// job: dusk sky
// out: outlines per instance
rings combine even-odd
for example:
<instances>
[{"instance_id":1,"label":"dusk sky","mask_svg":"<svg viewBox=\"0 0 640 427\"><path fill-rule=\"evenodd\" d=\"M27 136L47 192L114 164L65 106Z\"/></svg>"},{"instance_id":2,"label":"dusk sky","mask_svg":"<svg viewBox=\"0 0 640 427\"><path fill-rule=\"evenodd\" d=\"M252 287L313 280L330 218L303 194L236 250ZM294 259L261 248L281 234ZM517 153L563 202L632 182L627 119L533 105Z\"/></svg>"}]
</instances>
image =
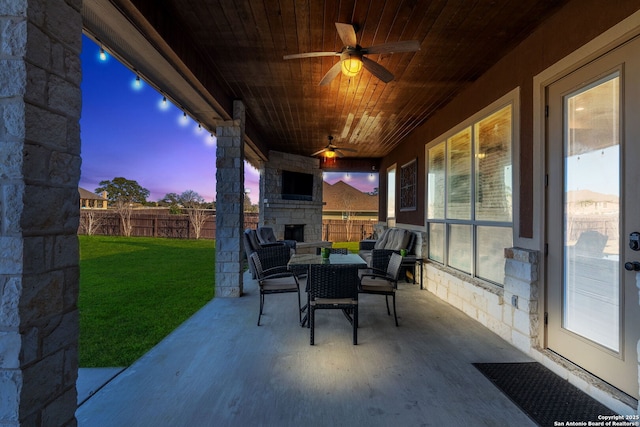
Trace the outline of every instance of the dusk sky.
<instances>
[{"instance_id":1,"label":"dusk sky","mask_svg":"<svg viewBox=\"0 0 640 427\"><path fill-rule=\"evenodd\" d=\"M83 35L82 67L83 71L82 91L83 103L81 122L82 162L80 186L92 192L98 187L100 181L121 177L136 181L150 192L149 202L160 200L168 193L181 193L187 190L197 191L207 202L215 199L215 140L208 131L198 130L198 124L190 119L184 120L183 112L169 102L162 109L162 95L143 81L136 89L135 74L107 53L107 59L103 62L99 57L99 46ZM342 180L362 191L369 192L378 186L378 177L375 173L372 180L369 174L325 173L325 181L332 183ZM259 172L245 162L245 186L253 203L258 203L259 187Z\"/></svg>"}]
</instances>

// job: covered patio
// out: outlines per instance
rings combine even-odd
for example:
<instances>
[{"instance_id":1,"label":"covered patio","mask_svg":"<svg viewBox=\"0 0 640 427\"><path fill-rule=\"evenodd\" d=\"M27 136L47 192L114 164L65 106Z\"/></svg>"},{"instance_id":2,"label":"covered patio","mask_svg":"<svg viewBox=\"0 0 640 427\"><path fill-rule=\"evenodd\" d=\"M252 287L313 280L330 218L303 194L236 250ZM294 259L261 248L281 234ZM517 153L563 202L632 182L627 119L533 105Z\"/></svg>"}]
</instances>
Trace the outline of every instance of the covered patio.
<instances>
[{"instance_id":1,"label":"covered patio","mask_svg":"<svg viewBox=\"0 0 640 427\"><path fill-rule=\"evenodd\" d=\"M637 149L640 73L640 3L636 0L547 0L411 1L332 1L25 0L0 3L0 240L0 425L76 426L106 425L337 424L410 425L414 424L525 425L529 419L477 372L471 363L537 360L616 412L638 417L640 323L638 253L628 241L640 228L637 190L639 153ZM217 203L216 300L77 409L80 266L78 242L82 91L81 34L87 34L216 138ZM280 206L282 171L314 173L315 199L301 201L314 207L322 205L320 178L323 170L377 173L380 178L378 227L399 227L417 233L424 289L403 284L398 299L399 329L386 314L380 297L364 296L358 347L352 345L344 318L321 319L315 348L308 345L308 332L299 326L291 297L269 298L263 327L256 327L258 304L255 283L243 274L242 239L245 159L261 171L261 216L266 204ZM616 176L606 183L618 183L618 226L608 238L619 243L616 253L608 254L617 269L610 296L619 302L603 328L615 343L614 349L564 326L566 271L565 210L564 137L580 127L564 118L565 93L581 93L595 83L611 84L612 100L605 112L616 120L586 120L593 135L607 134L618 154L613 161L600 161L597 168ZM376 63L354 76L336 74L345 52ZM347 155L335 162L319 157L330 134ZM260 218L260 225L284 227L300 223L274 215ZM420 42L420 50L391 52L406 43ZM327 74L332 83L319 86Z\"/></svg>"},{"instance_id":2,"label":"covered patio","mask_svg":"<svg viewBox=\"0 0 640 427\"><path fill-rule=\"evenodd\" d=\"M316 346L309 346L309 330L298 325L295 294L267 295L261 327L257 327L258 299L257 284L245 273L245 294L240 298L216 298L138 361L121 373L77 409L78 426L122 426L325 425L430 425L523 426L535 424L471 364L478 362L523 362L531 359L468 316L415 285L400 283L397 297L400 327L395 327L392 317L387 316L383 298L375 295L361 295L359 339L357 347L351 344L351 327L340 313L323 311L317 315Z\"/></svg>"}]
</instances>

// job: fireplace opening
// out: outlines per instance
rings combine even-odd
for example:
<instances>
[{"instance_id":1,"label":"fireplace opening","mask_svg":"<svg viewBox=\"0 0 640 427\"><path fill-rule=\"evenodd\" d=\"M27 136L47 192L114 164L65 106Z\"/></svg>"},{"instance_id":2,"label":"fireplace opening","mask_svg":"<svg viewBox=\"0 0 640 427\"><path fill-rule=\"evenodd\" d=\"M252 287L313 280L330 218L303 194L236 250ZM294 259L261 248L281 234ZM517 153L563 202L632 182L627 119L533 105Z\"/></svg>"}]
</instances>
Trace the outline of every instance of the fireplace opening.
<instances>
[{"instance_id":1,"label":"fireplace opening","mask_svg":"<svg viewBox=\"0 0 640 427\"><path fill-rule=\"evenodd\" d=\"M304 242L304 224L289 224L285 225L284 232L284 240L294 240L298 242Z\"/></svg>"}]
</instances>

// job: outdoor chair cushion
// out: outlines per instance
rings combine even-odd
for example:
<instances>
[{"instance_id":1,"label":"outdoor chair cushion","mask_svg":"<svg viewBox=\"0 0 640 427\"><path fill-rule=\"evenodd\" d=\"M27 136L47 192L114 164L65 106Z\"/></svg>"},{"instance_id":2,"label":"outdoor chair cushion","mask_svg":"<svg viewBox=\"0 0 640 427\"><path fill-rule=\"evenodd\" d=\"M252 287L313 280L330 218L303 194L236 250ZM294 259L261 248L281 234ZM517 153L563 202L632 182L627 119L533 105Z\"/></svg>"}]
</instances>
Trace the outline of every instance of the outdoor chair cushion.
<instances>
[{"instance_id":1,"label":"outdoor chair cushion","mask_svg":"<svg viewBox=\"0 0 640 427\"><path fill-rule=\"evenodd\" d=\"M409 230L398 228L389 228L384 231L374 243L370 240L364 240L360 242L360 247L359 254L367 263L368 267L373 267L372 262L372 255L373 251L393 251L399 253L401 249L405 249L409 255L412 252L415 240L415 233Z\"/></svg>"}]
</instances>

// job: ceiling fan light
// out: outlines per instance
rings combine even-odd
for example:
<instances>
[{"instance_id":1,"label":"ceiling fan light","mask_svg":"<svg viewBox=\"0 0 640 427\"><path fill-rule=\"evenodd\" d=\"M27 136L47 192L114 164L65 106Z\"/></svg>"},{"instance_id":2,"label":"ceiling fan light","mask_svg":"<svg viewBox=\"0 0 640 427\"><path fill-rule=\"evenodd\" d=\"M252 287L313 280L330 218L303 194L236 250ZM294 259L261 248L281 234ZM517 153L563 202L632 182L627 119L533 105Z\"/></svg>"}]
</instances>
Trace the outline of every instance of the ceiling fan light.
<instances>
[{"instance_id":1,"label":"ceiling fan light","mask_svg":"<svg viewBox=\"0 0 640 427\"><path fill-rule=\"evenodd\" d=\"M334 158L336 154L335 151L331 150L326 150L324 154L324 157L329 158Z\"/></svg>"},{"instance_id":2,"label":"ceiling fan light","mask_svg":"<svg viewBox=\"0 0 640 427\"><path fill-rule=\"evenodd\" d=\"M345 76L352 77L358 74L362 70L363 64L361 58L357 55L346 54L343 58L341 68L342 72Z\"/></svg>"}]
</instances>

